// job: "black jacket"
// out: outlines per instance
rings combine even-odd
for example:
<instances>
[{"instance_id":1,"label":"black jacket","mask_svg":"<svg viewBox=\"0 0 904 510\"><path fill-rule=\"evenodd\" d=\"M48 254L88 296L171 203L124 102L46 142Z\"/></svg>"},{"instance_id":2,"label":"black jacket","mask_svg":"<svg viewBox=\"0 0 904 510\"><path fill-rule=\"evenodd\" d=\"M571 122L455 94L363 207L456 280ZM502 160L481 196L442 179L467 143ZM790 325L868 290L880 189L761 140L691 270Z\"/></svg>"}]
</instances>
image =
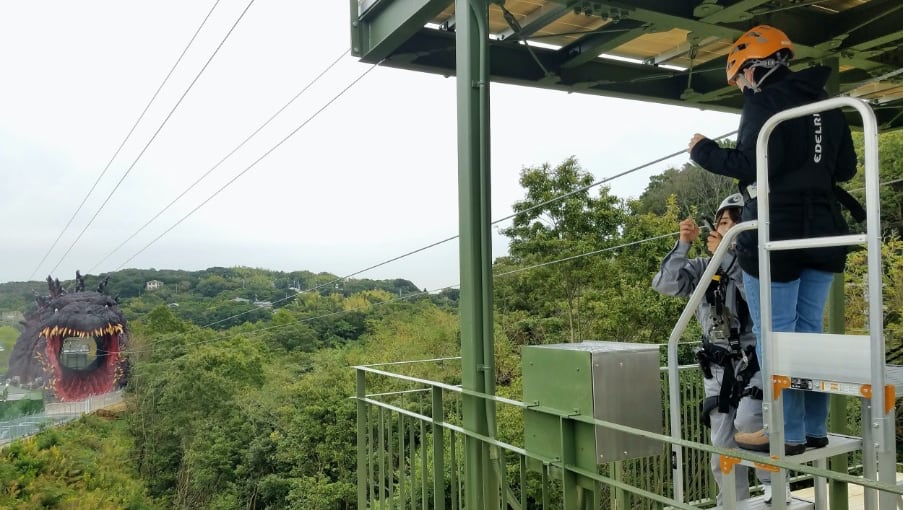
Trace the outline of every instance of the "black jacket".
<instances>
[{"instance_id":1,"label":"black jacket","mask_svg":"<svg viewBox=\"0 0 904 510\"><path fill-rule=\"evenodd\" d=\"M771 135L768 148L770 201L770 238L774 240L808 238L842 234L847 231L834 190L836 182L849 180L856 172L856 157L850 131L842 112L836 109L819 114L786 121L778 125ZM756 180L756 141L762 126L774 114L787 109L828 98L823 88L830 74L827 67L814 67L798 72L784 71L765 85L758 94L746 89L736 148L720 148L716 142L706 139L695 145L691 153L691 158L708 171L738 179L741 191ZM773 252L771 260L772 280L782 282L798 279L802 269L808 268L832 272L843 272L847 248L836 247ZM736 248L741 266L749 274L758 276L757 231L748 231L739 235ZM757 217L756 200L749 200L742 211L742 222Z\"/></svg>"}]
</instances>

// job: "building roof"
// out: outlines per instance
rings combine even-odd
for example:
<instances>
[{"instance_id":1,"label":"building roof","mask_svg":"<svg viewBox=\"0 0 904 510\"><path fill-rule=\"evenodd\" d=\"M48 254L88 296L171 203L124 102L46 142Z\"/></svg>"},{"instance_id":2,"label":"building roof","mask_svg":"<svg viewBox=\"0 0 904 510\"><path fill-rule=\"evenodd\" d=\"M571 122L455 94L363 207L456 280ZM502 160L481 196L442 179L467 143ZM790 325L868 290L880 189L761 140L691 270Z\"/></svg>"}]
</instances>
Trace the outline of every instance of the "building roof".
<instances>
[{"instance_id":1,"label":"building roof","mask_svg":"<svg viewBox=\"0 0 904 510\"><path fill-rule=\"evenodd\" d=\"M638 0L617 2L558 0L506 0L490 2L490 74L494 81L575 92L650 101L724 111L739 111L742 99L735 88L725 83L725 58L731 43L744 31L758 24L771 24L784 30L795 44L797 68L838 58L840 93L868 100L875 110L881 130L902 127L902 2L898 0ZM447 75L455 75L455 13L453 0L357 0L357 12L351 12L352 53L363 61L393 67ZM851 123L860 124L854 115Z\"/></svg>"}]
</instances>

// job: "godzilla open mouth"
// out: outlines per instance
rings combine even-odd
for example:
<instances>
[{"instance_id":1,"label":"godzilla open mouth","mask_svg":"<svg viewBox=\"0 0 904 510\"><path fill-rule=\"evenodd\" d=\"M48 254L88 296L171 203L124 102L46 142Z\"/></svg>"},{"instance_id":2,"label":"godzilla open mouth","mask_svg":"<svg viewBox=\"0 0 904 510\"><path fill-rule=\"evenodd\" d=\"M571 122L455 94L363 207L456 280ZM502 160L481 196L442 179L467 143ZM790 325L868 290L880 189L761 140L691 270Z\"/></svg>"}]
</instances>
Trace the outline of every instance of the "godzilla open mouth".
<instances>
[{"instance_id":1,"label":"godzilla open mouth","mask_svg":"<svg viewBox=\"0 0 904 510\"><path fill-rule=\"evenodd\" d=\"M45 356L43 360L51 375L48 384L62 401L82 400L92 395L104 394L112 390L122 375L119 361L120 357L120 348L124 329L122 325L110 323L105 326L86 331L65 327L54 326L42 328L40 335L46 339ZM84 363L72 362L73 354L78 355L63 347L75 344L85 345L90 339L94 340L95 346L94 359L87 363L87 350L82 357Z\"/></svg>"}]
</instances>

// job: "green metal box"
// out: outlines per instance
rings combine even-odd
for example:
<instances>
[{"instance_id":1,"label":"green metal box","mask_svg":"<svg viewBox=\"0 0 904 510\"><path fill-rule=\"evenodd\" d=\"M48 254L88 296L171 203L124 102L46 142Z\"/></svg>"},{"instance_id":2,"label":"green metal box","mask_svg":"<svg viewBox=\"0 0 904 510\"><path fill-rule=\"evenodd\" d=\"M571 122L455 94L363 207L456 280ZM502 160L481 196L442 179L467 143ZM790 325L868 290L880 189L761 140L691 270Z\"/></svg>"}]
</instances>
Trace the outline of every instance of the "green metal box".
<instances>
[{"instance_id":1,"label":"green metal box","mask_svg":"<svg viewBox=\"0 0 904 510\"><path fill-rule=\"evenodd\" d=\"M663 425L658 346L652 345L603 341L586 341L577 343L525 346L522 351L523 400L526 404L555 409L570 415L577 414L657 433L662 433ZM595 470L599 464L663 453L662 442L603 427L577 422L573 426L575 451L568 454L580 468ZM524 418L525 447L528 452L558 459L563 459L562 445L572 443L562 436L561 418L527 407Z\"/></svg>"}]
</instances>

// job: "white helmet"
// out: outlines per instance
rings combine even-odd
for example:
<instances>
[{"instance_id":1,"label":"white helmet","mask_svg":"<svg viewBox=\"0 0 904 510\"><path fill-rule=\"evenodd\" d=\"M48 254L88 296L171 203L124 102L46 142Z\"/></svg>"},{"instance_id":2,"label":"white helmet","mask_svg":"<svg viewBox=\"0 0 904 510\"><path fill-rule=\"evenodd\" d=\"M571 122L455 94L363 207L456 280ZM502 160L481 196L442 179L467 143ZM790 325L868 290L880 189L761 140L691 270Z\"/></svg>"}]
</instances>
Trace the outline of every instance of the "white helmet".
<instances>
[{"instance_id":1,"label":"white helmet","mask_svg":"<svg viewBox=\"0 0 904 510\"><path fill-rule=\"evenodd\" d=\"M715 219L717 222L722 213L725 209L736 208L743 208L744 204L744 200L743 196L739 193L735 193L727 197L721 202L717 211L715 215Z\"/></svg>"}]
</instances>

